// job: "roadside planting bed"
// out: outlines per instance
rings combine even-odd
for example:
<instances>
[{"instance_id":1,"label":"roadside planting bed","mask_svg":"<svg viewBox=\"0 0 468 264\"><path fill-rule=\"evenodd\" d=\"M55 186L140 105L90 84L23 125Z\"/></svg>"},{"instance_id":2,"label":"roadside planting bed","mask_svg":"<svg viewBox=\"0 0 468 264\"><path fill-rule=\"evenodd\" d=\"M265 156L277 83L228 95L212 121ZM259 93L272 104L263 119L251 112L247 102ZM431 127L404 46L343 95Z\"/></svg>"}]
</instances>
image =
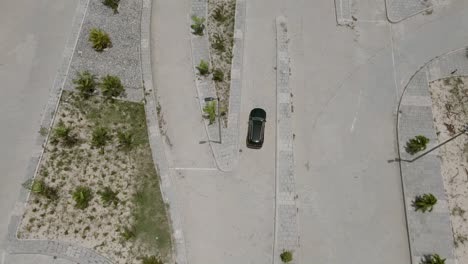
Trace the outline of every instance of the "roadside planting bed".
<instances>
[{"instance_id":1,"label":"roadside planting bed","mask_svg":"<svg viewBox=\"0 0 468 264\"><path fill-rule=\"evenodd\" d=\"M442 171L449 209L451 213L451 219L454 236L455 254L459 263L468 263L468 215L465 210L468 210L468 136L462 135L451 142L441 147L440 152ZM445 141L461 131L468 121L468 77L452 77L439 80L430 83L430 89L433 105L434 124L436 129L439 143Z\"/></svg>"}]
</instances>

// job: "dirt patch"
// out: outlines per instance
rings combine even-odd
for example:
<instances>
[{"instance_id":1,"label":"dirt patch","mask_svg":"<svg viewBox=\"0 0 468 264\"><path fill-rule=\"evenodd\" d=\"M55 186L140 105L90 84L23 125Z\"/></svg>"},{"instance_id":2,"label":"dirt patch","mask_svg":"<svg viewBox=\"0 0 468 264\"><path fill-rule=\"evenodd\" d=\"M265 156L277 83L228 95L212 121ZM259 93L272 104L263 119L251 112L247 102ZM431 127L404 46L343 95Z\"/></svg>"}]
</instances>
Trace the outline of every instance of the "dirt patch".
<instances>
[{"instance_id":1,"label":"dirt patch","mask_svg":"<svg viewBox=\"0 0 468 264\"><path fill-rule=\"evenodd\" d=\"M235 10L236 6L236 0L208 0L208 12L207 29L209 36L211 61L213 76L215 76L217 71L221 72L223 76L220 80L215 80L215 84L217 95L220 100L221 111L223 113L223 119L226 126L227 120L227 114L229 105L230 85L231 68L232 58L232 52L234 36Z\"/></svg>"},{"instance_id":2,"label":"dirt patch","mask_svg":"<svg viewBox=\"0 0 468 264\"><path fill-rule=\"evenodd\" d=\"M454 235L455 254L459 263L468 263L468 214L464 212L468 209L468 136L463 135L440 148L440 154L442 161L442 173L444 180L444 184L448 200L448 204L451 215L452 226ZM439 142L445 141L461 131L468 121L468 77L453 77L435 81L430 84L430 91L432 96L434 121Z\"/></svg>"},{"instance_id":3,"label":"dirt patch","mask_svg":"<svg viewBox=\"0 0 468 264\"><path fill-rule=\"evenodd\" d=\"M28 205L18 232L19 238L26 239L46 239L68 241L93 249L117 263L141 263L140 256L154 255L171 262L171 239L170 228L159 186L159 180L153 164L148 138L143 104L115 100L109 101L97 96L85 99L72 92L65 91L60 102L50 139L45 147L45 151L34 183L42 182L53 195L45 195L32 185L33 190L29 198ZM83 210L78 207L74 196L87 196L85 192L76 194L77 186L89 187L91 191L90 200ZM108 131L104 146L95 147L93 135L97 127L102 127ZM56 135L59 126L70 128L68 143ZM122 132L128 136L122 140Z\"/></svg>"}]
</instances>

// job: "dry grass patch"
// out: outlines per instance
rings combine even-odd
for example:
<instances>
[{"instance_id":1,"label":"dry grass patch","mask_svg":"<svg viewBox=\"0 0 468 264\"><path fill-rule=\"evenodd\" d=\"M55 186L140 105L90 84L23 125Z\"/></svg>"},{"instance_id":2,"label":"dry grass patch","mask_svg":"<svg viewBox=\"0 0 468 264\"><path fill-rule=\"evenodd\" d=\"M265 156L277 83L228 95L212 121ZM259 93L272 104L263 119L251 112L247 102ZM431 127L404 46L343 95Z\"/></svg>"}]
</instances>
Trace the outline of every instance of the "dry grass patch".
<instances>
[{"instance_id":1,"label":"dry grass patch","mask_svg":"<svg viewBox=\"0 0 468 264\"><path fill-rule=\"evenodd\" d=\"M19 237L26 239L50 239L73 242L86 247L92 248L111 259L116 263L141 263L142 256L156 256L167 262L171 262L171 241L170 228L159 186L159 180L154 167L148 140L144 108L142 104L115 100L106 100L101 97L93 96L86 99L72 92L64 92L58 110L51 137L46 146L39 172L31 186L40 181L45 187L57 190L57 197L52 199L38 192L31 192L29 203L19 230ZM68 143L68 137L73 139Z\"/></svg>"},{"instance_id":2,"label":"dry grass patch","mask_svg":"<svg viewBox=\"0 0 468 264\"><path fill-rule=\"evenodd\" d=\"M440 148L440 154L442 161L442 173L444 180L444 185L446 190L454 235L455 253L459 263L468 263L468 245L467 241L468 229L468 223L464 211L468 209L468 136L463 135ZM435 81L430 84L430 89L433 102L433 110L434 120L439 142L445 141L460 131L468 120L468 77L452 77Z\"/></svg>"}]
</instances>

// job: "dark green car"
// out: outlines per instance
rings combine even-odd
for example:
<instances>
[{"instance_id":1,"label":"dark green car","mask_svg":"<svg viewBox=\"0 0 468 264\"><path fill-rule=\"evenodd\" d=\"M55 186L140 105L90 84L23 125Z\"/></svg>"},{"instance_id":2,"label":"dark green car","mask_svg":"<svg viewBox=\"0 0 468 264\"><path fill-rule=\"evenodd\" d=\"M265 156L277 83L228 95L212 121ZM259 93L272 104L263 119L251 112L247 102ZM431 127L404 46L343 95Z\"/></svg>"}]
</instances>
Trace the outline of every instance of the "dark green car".
<instances>
[{"instance_id":1,"label":"dark green car","mask_svg":"<svg viewBox=\"0 0 468 264\"><path fill-rule=\"evenodd\" d=\"M249 122L247 138L247 147L252 148L258 149L262 147L264 139L264 131L266 119L266 113L263 109L259 108L254 108L256 109L251 110L249 117Z\"/></svg>"}]
</instances>

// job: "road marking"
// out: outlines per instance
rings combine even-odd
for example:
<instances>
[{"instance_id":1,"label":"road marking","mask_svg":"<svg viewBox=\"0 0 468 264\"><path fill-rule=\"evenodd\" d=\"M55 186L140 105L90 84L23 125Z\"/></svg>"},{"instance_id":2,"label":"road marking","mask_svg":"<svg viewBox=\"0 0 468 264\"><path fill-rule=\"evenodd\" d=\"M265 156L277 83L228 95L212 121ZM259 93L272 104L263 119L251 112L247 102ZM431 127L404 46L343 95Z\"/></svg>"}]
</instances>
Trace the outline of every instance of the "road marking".
<instances>
[{"instance_id":1,"label":"road marking","mask_svg":"<svg viewBox=\"0 0 468 264\"><path fill-rule=\"evenodd\" d=\"M396 93L395 95L396 97L396 102L398 103L400 99L399 89L397 80L397 76L395 58L395 54L393 36L393 31L392 26L389 22L390 35L391 45L392 58L393 76ZM398 111L398 109L395 110Z\"/></svg>"},{"instance_id":2,"label":"road marking","mask_svg":"<svg viewBox=\"0 0 468 264\"><path fill-rule=\"evenodd\" d=\"M181 167L176 167L174 168L170 168L168 169L175 170L191 170L208 171L216 171L219 169L215 168L197 168L185 167L187 168Z\"/></svg>"}]
</instances>

